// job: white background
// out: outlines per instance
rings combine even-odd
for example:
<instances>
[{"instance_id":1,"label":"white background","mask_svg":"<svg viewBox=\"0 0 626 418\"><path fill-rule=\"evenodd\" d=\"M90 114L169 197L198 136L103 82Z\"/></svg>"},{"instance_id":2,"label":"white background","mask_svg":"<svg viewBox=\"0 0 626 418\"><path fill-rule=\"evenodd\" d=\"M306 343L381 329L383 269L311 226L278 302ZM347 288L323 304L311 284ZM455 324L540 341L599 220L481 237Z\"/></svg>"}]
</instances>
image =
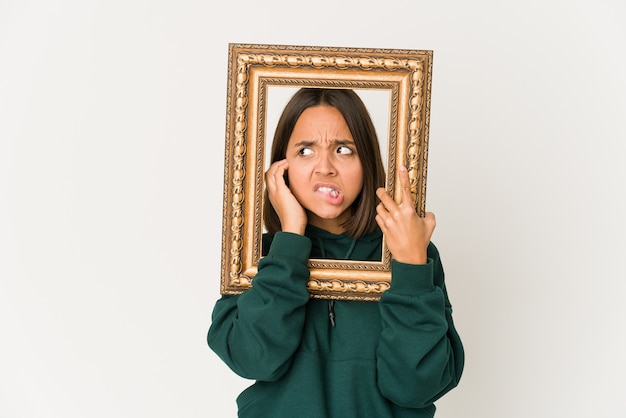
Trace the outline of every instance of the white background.
<instances>
[{"instance_id":1,"label":"white background","mask_svg":"<svg viewBox=\"0 0 626 418\"><path fill-rule=\"evenodd\" d=\"M206 346L205 337L219 289L223 168L228 42L434 50L434 63L427 207L437 214L438 226L433 239L441 250L456 321L466 347L467 363L461 385L438 403L438 417L522 418L555 417L626 417L625 256L626 46L626 6L622 0L566 1L317 1L313 3L238 1L61 0L57 1L0 0L0 417L38 417L235 417L235 397L249 382L234 376Z\"/></svg>"}]
</instances>

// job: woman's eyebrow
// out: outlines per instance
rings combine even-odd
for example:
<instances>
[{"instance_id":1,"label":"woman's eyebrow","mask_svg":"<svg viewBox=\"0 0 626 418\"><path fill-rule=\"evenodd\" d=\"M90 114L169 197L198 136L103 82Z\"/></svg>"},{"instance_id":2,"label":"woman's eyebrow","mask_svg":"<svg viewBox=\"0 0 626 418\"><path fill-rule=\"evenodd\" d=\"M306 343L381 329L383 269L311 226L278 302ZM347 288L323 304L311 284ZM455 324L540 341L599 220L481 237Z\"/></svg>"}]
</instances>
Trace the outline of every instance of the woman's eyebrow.
<instances>
[{"instance_id":1,"label":"woman's eyebrow","mask_svg":"<svg viewBox=\"0 0 626 418\"><path fill-rule=\"evenodd\" d=\"M315 141L311 141L303 140L304 141L300 141L294 144L295 147L309 147L315 144Z\"/></svg>"},{"instance_id":2,"label":"woman's eyebrow","mask_svg":"<svg viewBox=\"0 0 626 418\"><path fill-rule=\"evenodd\" d=\"M334 139L329 143L332 145L353 145L356 143L352 140L346 139ZM316 144L319 141L311 140L304 140L298 142L293 145L296 147L309 147Z\"/></svg>"},{"instance_id":3,"label":"woman's eyebrow","mask_svg":"<svg viewBox=\"0 0 626 418\"><path fill-rule=\"evenodd\" d=\"M354 145L355 143L355 141L347 139L336 139L331 142L336 145Z\"/></svg>"}]
</instances>

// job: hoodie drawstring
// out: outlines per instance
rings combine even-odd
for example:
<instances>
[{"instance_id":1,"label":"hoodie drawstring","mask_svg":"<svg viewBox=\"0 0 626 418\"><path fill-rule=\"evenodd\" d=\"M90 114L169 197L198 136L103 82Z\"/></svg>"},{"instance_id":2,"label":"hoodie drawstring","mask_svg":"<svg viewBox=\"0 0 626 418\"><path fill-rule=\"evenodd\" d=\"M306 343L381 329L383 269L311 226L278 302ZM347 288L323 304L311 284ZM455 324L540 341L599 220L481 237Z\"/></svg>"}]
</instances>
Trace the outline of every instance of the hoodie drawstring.
<instances>
[{"instance_id":1,"label":"hoodie drawstring","mask_svg":"<svg viewBox=\"0 0 626 418\"><path fill-rule=\"evenodd\" d=\"M331 299L328 303L329 315L328 313L329 317L330 323L332 327L335 327L336 323L335 322L334 303L335 301Z\"/></svg>"},{"instance_id":2,"label":"hoodie drawstring","mask_svg":"<svg viewBox=\"0 0 626 418\"><path fill-rule=\"evenodd\" d=\"M334 307L335 301L334 299L330 299L328 303L328 314L330 323L332 327L336 326ZM357 242L357 238L354 238L349 249L343 259L348 259L354 250ZM326 258L325 252L322 240L318 236L318 241L320 248L322 258Z\"/></svg>"}]
</instances>

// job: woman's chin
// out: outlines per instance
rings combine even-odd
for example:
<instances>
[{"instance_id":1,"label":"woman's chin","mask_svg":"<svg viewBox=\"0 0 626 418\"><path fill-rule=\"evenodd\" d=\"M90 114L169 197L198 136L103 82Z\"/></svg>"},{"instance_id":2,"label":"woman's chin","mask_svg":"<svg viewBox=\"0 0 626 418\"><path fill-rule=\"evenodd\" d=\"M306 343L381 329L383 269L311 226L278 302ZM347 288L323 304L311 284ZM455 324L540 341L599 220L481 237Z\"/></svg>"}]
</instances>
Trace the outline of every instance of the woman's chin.
<instances>
[{"instance_id":1,"label":"woman's chin","mask_svg":"<svg viewBox=\"0 0 626 418\"><path fill-rule=\"evenodd\" d=\"M338 211L309 211L308 216L310 223L316 226L327 225L332 225L339 226L343 225L349 216L348 211Z\"/></svg>"}]
</instances>

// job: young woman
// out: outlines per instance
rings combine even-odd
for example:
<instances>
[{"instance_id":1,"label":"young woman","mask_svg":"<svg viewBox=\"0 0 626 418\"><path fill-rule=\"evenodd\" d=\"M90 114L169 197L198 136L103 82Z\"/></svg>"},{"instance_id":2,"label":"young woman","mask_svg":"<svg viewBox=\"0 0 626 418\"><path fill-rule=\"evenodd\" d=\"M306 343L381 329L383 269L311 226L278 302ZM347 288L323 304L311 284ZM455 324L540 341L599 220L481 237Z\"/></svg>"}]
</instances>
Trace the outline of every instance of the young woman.
<instances>
[{"instance_id":1,"label":"young woman","mask_svg":"<svg viewBox=\"0 0 626 418\"><path fill-rule=\"evenodd\" d=\"M464 366L464 351L452 319L452 310L446 291L442 266L437 249L430 241L435 225L434 214L418 217L412 205L407 170L400 166L399 179L404 199L398 206L383 188L384 174L376 133L364 104L353 90L305 88L293 95L279 120L272 148L272 163L266 174L266 196L264 219L268 231L263 240L264 254L251 289L238 296L224 296L216 302L208 335L208 344L236 374L257 381L237 398L239 416L255 418L345 418L434 417L434 402L458 384ZM310 298L306 287L309 277L306 261L310 258L361 260L381 260L383 232L392 257L391 286L377 302L355 301L330 301Z\"/></svg>"}]
</instances>

